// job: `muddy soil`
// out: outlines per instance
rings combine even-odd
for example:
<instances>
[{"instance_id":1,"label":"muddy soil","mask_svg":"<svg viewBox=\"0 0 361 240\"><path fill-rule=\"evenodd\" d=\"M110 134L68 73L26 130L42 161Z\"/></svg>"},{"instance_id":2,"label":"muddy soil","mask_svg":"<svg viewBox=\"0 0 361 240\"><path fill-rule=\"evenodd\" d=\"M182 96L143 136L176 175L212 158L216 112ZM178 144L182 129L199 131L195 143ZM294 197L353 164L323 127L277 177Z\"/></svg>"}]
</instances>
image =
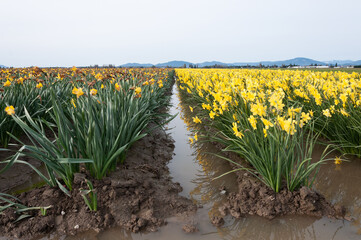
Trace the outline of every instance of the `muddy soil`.
<instances>
[{"instance_id":1,"label":"muddy soil","mask_svg":"<svg viewBox=\"0 0 361 240\"><path fill-rule=\"evenodd\" d=\"M35 175L33 170L28 166L24 164L14 164L11 168L0 174L0 193L10 193L10 189L11 190L30 181L33 177ZM21 147L16 141L12 139L8 147L7 146L8 151L0 151L0 161L4 161L13 155ZM31 164L38 169L41 167L41 162L35 159L25 156L21 159ZM19 138L23 143L28 144L32 144L25 134ZM49 129L46 134L50 139L52 134ZM0 163L0 170L6 166L6 163Z\"/></svg>"},{"instance_id":2,"label":"muddy soil","mask_svg":"<svg viewBox=\"0 0 361 240\"><path fill-rule=\"evenodd\" d=\"M304 215L318 217L326 216L333 219L344 219L346 212L344 206L333 205L325 199L323 195L307 187L301 187L299 190L291 192L285 187L278 193L275 192L255 177L246 171L236 171L237 176L238 192L228 194L226 203L223 204L219 209L221 216L225 216L228 214L236 218L244 217L247 215L256 215L270 219L280 216L287 215ZM233 161L244 162L240 157L232 153L227 153L227 157L232 159ZM238 168L236 166L231 167Z\"/></svg>"},{"instance_id":3,"label":"muddy soil","mask_svg":"<svg viewBox=\"0 0 361 240\"><path fill-rule=\"evenodd\" d=\"M126 161L107 177L100 181L89 178L85 172L76 174L74 182L74 188L70 198L57 188L51 188L47 186L23 193L18 196L24 205L31 206L52 206L47 212L46 216L41 216L40 212L32 211L33 217L14 223L17 217L11 209L7 211L0 217L0 235L25 239L30 239L54 232L61 234L73 235L91 229L100 231L106 228L118 226L134 232L145 231L156 231L161 226L166 224L166 218L172 216L178 216L185 220L195 214L197 207L188 199L177 194L183 190L179 183L172 182L167 165L172 158L174 147L173 141L162 129L157 129L133 145L127 154ZM87 189L85 178L91 179L98 196L98 212L91 212L85 204L80 194L80 189Z\"/></svg>"},{"instance_id":4,"label":"muddy soil","mask_svg":"<svg viewBox=\"0 0 361 240\"><path fill-rule=\"evenodd\" d=\"M16 187L24 184L25 183L30 182L34 173L34 172L29 166L22 164L14 164L11 168L3 173L0 174L0 192L4 193L8 193L9 192ZM26 161L33 165L34 166L39 169L41 167L41 163L38 161L27 157L23 157L22 160ZM9 152L0 152L0 158L1 160L5 159L10 155ZM7 165L4 163L0 165L0 169L1 169ZM8 180L11 179L11 181Z\"/></svg>"}]
</instances>

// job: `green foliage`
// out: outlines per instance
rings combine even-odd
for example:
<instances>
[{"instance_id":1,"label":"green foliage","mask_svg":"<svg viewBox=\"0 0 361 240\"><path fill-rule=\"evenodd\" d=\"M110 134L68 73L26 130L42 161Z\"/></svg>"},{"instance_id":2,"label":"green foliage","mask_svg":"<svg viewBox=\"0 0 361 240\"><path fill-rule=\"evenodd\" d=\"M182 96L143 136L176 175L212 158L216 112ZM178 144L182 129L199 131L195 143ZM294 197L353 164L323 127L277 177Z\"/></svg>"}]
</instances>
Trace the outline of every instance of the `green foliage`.
<instances>
[{"instance_id":1,"label":"green foliage","mask_svg":"<svg viewBox=\"0 0 361 240\"><path fill-rule=\"evenodd\" d=\"M80 163L84 163L94 178L101 179L110 171L115 169L117 163L124 161L127 151L132 144L146 135L145 128L152 122L158 123L160 127L169 118L168 114L159 110L168 106L170 97L165 94L173 81L165 81L163 87L158 87L157 83L142 86L140 95L135 93L135 86L140 86L143 80L126 76L111 82L92 81L88 88L84 89L85 94L77 96L72 94L71 88L75 88L78 84L84 88L84 82L55 81L46 91L49 101L40 105L45 116L35 118L29 112L26 107L21 111L25 114L19 116L20 109L15 110L15 115L9 117L27 136L32 144L28 145L23 142L12 133L8 133L23 146L10 159L0 162L7 165L1 169L0 173L5 171L15 163L21 163L29 166L50 186L57 186L67 194L72 190L72 184L74 173L78 172ZM42 173L28 162L21 160L22 155L37 159L44 163L47 174ZM50 129L54 136L54 140L46 134L45 129ZM91 95L89 90L93 88L98 89L98 93ZM89 82L94 77L89 76Z\"/></svg>"},{"instance_id":2,"label":"green foliage","mask_svg":"<svg viewBox=\"0 0 361 240\"><path fill-rule=\"evenodd\" d=\"M278 125L268 129L266 138L260 125L258 130L254 130L245 131L244 136L241 138L235 136L229 123L223 120L218 119L216 125L219 131L217 135L212 138L227 146L223 151L235 152L250 164L253 168L244 168L241 163L235 162L231 162L239 166L239 170L244 169L250 172L261 181L278 193L285 185L291 191L296 190L302 186L312 186L313 180L312 176L318 171L320 164L324 163L327 149L324 152L321 158L317 161L312 162L312 152L319 134L314 135L313 122L309 124L307 129L297 127L296 131L293 135L281 130ZM241 128L246 129L252 129L247 119L242 113L243 117L239 116Z\"/></svg>"},{"instance_id":3,"label":"green foliage","mask_svg":"<svg viewBox=\"0 0 361 240\"><path fill-rule=\"evenodd\" d=\"M75 148L71 144L72 139L69 138L69 134L60 134L52 141L46 136L43 124L44 122L51 129L51 124L46 121L34 121L25 108L24 112L29 125L18 117L16 114L12 116L14 121L20 126L32 143L34 145L27 145L11 134L10 135L20 143L23 145L15 155L13 155L11 159L3 162L8 164L1 172L6 170L15 163L21 163L29 166L48 184L53 187L58 186L67 194L69 195L68 191L62 185L58 180L57 177L61 178L70 191L72 188L73 174L79 170L79 164L82 163L93 162L93 160L79 158L79 155ZM41 173L36 167L25 161L18 158L25 155L40 161L45 165L48 177ZM69 148L63 147L66 142L70 144ZM63 132L68 133L72 130L68 128ZM61 130L63 126L58 125ZM53 98L54 103L56 102Z\"/></svg>"},{"instance_id":4,"label":"green foliage","mask_svg":"<svg viewBox=\"0 0 361 240\"><path fill-rule=\"evenodd\" d=\"M305 100L296 96L292 96L296 101L302 103L305 110L311 110L315 112L315 131L321 133L322 137L326 139L332 143L333 148L345 154L349 154L357 156L359 159L361 156L361 110L360 106L355 105L349 102L346 104L335 104L335 100L323 101L321 105L317 105L314 101L305 102ZM329 109L332 116L328 117L322 114L324 109ZM344 114L340 111L344 111Z\"/></svg>"},{"instance_id":5,"label":"green foliage","mask_svg":"<svg viewBox=\"0 0 361 240\"><path fill-rule=\"evenodd\" d=\"M86 183L88 187L88 190L85 190L81 189L80 191L83 198L86 204L91 211L97 211L97 194L92 184L89 180L86 179Z\"/></svg>"},{"instance_id":6,"label":"green foliage","mask_svg":"<svg viewBox=\"0 0 361 240\"><path fill-rule=\"evenodd\" d=\"M242 170L248 171L257 178L278 193L284 186L291 191L296 190L302 186L312 186L312 184L321 164L327 161L326 157L329 153L328 146L324 151L321 158L316 161L312 161L312 152L318 138L322 131L315 131L315 120L311 120L300 129L300 112L296 116L295 130L292 134L283 130L277 124L268 128L266 137L264 131L265 125L260 121L257 122L257 129L254 129L248 119L251 114L249 106L243 101L241 96L234 94L239 105L230 107L227 111L220 115L209 121L209 112L201 109L202 103L208 104L209 100L207 101L194 92L190 93L182 92L182 99L189 103L198 110L197 114L200 118L208 120L203 122L208 130L203 132L210 140L218 142L225 146L224 151L234 152L244 159L251 167L246 167L240 162L235 162L220 155L216 155L235 165L236 169L231 172ZM242 137L236 136L233 129L235 121L234 116L237 120L237 127L242 130ZM220 176L220 177L230 173L229 172Z\"/></svg>"},{"instance_id":7,"label":"green foliage","mask_svg":"<svg viewBox=\"0 0 361 240\"><path fill-rule=\"evenodd\" d=\"M20 216L14 221L17 222L27 217L31 217L32 215L25 213L34 210L39 210L43 216L47 215L46 214L47 209L51 208L53 206L41 207L28 207L20 203L20 200L17 198L8 194L2 193L0 193L0 214L7 209L12 209Z\"/></svg>"}]
</instances>

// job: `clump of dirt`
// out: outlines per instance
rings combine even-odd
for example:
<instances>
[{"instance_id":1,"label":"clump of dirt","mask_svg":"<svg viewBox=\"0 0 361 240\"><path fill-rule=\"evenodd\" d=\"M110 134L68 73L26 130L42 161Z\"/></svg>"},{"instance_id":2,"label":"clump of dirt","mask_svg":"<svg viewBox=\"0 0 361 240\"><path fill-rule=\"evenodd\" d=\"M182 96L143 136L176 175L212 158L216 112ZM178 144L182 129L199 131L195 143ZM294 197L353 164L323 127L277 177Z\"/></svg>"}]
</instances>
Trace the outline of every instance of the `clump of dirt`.
<instances>
[{"instance_id":1,"label":"clump of dirt","mask_svg":"<svg viewBox=\"0 0 361 240\"><path fill-rule=\"evenodd\" d=\"M182 230L187 233L194 233L199 231L199 229L193 224L187 224L183 226Z\"/></svg>"},{"instance_id":2,"label":"clump of dirt","mask_svg":"<svg viewBox=\"0 0 361 240\"><path fill-rule=\"evenodd\" d=\"M80 189L88 189L84 179L89 175L84 172L76 174L71 198L67 196L57 188L51 188L47 186L22 193L18 197L25 206L52 206L47 212L46 216L41 216L40 212L32 211L33 217L14 223L17 217L12 210L6 210L0 220L0 231L4 236L25 239L29 239L52 232L71 235L91 229L99 231L109 227L118 226L134 232L145 231L155 231L162 225L166 223L165 218L172 216L178 216L185 218L193 216L198 208L190 200L177 194L183 190L179 183L172 182L169 174L169 170L166 164L171 160L174 148L173 140L162 130L158 129L134 144L127 154L126 161L107 177L102 180L91 179L98 197L98 211L94 212L89 210L80 194Z\"/></svg>"},{"instance_id":3,"label":"clump of dirt","mask_svg":"<svg viewBox=\"0 0 361 240\"><path fill-rule=\"evenodd\" d=\"M223 218L219 216L212 216L210 219L212 224L217 227L220 227L224 225L224 223L225 223Z\"/></svg>"},{"instance_id":4,"label":"clump of dirt","mask_svg":"<svg viewBox=\"0 0 361 240\"><path fill-rule=\"evenodd\" d=\"M238 192L229 192L224 189L222 189L227 196L226 200L219 209L220 215L224 217L229 214L236 218L246 217L248 215L256 215L270 219L280 216L287 215L304 215L318 217L326 216L333 219L345 219L346 209L342 206L338 205L334 205L327 201L323 195L314 190L304 186L296 191L291 192L285 187L278 193L276 193L253 175L244 170L235 171L237 178ZM234 162L240 162L245 168L252 168L252 166L246 162L237 154L230 152L221 152L224 156L230 159ZM214 147L220 151L226 147L221 144L213 141ZM221 224L222 220L214 217L210 219L213 225ZM234 170L240 167L233 164L229 163ZM212 131L212 129L207 128L208 131Z\"/></svg>"},{"instance_id":5,"label":"clump of dirt","mask_svg":"<svg viewBox=\"0 0 361 240\"><path fill-rule=\"evenodd\" d=\"M278 216L294 214L312 216L318 217L327 216L330 218L344 219L345 215L345 208L337 205L333 205L327 201L323 195L307 187L301 187L299 190L291 192L287 188L283 188L279 193L275 193L272 189L267 186L258 179L245 171L237 171L237 176L238 192L229 194L225 203L218 209L223 217L229 214L237 219L249 215L256 215L270 219L272 219ZM227 157L231 157L233 160L242 161L239 157L234 154L227 154Z\"/></svg>"}]
</instances>

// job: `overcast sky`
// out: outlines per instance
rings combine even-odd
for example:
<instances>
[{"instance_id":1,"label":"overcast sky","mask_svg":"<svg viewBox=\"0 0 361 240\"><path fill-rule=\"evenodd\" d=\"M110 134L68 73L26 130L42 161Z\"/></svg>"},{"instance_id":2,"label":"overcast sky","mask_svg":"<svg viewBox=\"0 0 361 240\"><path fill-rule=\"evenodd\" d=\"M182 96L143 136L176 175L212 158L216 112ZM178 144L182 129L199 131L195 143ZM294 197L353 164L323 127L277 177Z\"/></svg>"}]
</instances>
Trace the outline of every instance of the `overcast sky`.
<instances>
[{"instance_id":1,"label":"overcast sky","mask_svg":"<svg viewBox=\"0 0 361 240\"><path fill-rule=\"evenodd\" d=\"M205 61L242 62L290 59L296 57L306 57L321 61L337 59L361 60L361 0L306 0L298 1L246 0L131 0L104 0L100 1L86 0L0 0L0 65L20 67L27 66L70 66L114 64L118 65L130 62L152 63L154 64L174 60L183 60L196 63Z\"/></svg>"}]
</instances>

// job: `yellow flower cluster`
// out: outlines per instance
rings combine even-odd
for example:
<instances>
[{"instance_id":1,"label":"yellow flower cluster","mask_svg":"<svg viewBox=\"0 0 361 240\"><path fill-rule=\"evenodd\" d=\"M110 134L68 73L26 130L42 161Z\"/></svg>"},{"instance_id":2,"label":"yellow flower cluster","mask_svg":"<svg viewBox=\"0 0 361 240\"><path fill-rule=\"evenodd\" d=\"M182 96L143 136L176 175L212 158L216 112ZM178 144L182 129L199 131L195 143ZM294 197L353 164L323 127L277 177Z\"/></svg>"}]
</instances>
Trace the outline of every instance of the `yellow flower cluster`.
<instances>
[{"instance_id":1,"label":"yellow flower cluster","mask_svg":"<svg viewBox=\"0 0 361 240\"><path fill-rule=\"evenodd\" d=\"M22 68L0 69L0 87L10 87L16 84L23 84L27 82L36 82L36 88L42 88L44 84L44 80L47 78L53 82L66 80L71 81L75 80L78 81L82 81L86 79L93 79L98 82L108 82L113 83L120 77L123 79L131 79L133 80L140 77L143 85L145 85L157 83L159 88L162 88L168 77L168 69L140 69L134 68L130 69L124 68L78 68L74 67L70 68L42 68L34 67L32 68ZM44 78L44 76L53 76L49 77Z\"/></svg>"},{"instance_id":2,"label":"yellow flower cluster","mask_svg":"<svg viewBox=\"0 0 361 240\"><path fill-rule=\"evenodd\" d=\"M15 114L15 110L13 106L8 106L5 108L5 112L9 115L14 115Z\"/></svg>"},{"instance_id":3,"label":"yellow flower cluster","mask_svg":"<svg viewBox=\"0 0 361 240\"><path fill-rule=\"evenodd\" d=\"M6 105L10 97L16 95L26 96L28 93L28 89L34 88L34 94L36 98L42 101L44 93L49 91L49 86L57 85L62 86L66 89L65 85L72 84L71 93L78 98L88 93L93 96L98 96L107 91L106 87L112 85L116 91L122 91L120 82L125 81L133 82L130 89L134 91L136 99L142 97L142 93L147 94L148 92L152 93L162 88L168 79L168 69L147 69L107 68L43 68L34 67L30 68L22 68L0 69L0 106L7 115L11 115L15 114L14 107ZM76 106L75 98L70 101L75 108ZM12 99L9 104L14 101ZM20 88L18 85L22 85Z\"/></svg>"},{"instance_id":4,"label":"yellow flower cluster","mask_svg":"<svg viewBox=\"0 0 361 240\"><path fill-rule=\"evenodd\" d=\"M357 73L335 72L324 72L281 70L265 70L243 69L239 70L221 69L177 69L176 74L180 83L180 88L203 99L202 108L208 110L211 119L229 112L234 113L241 105L248 113L248 122L253 130L263 127L264 136L267 137L267 129L277 126L292 136L297 130L297 126L301 128L310 121L315 113L328 119L335 114L340 114L347 117L351 108L360 108L361 102L361 74ZM241 138L245 129L239 129L235 118L231 127L235 135ZM195 123L200 121L194 119Z\"/></svg>"}]
</instances>

